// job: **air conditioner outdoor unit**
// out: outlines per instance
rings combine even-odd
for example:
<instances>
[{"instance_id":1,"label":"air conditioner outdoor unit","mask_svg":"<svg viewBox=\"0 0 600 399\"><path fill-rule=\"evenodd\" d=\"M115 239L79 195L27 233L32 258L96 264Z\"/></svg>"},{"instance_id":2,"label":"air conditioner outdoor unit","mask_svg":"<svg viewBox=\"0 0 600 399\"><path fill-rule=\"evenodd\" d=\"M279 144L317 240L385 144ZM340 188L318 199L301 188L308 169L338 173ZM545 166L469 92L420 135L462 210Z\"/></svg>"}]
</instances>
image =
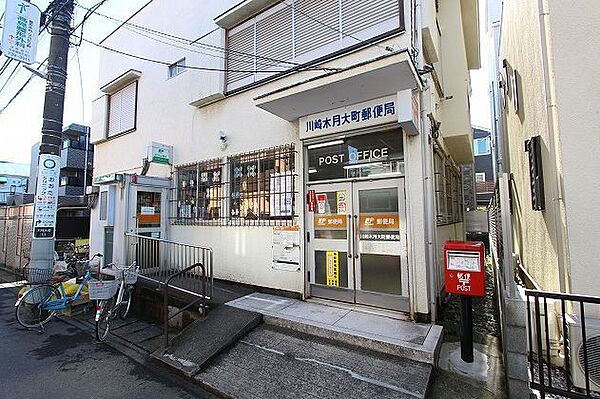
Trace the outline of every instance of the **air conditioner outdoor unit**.
<instances>
[{"instance_id":1,"label":"air conditioner outdoor unit","mask_svg":"<svg viewBox=\"0 0 600 399\"><path fill-rule=\"evenodd\" d=\"M568 330L570 361L570 373L573 386L584 389L586 388L584 362L584 351L581 322L580 317L571 315L566 315ZM586 318L586 338L587 359L590 382L590 389L600 393L600 319Z\"/></svg>"}]
</instances>

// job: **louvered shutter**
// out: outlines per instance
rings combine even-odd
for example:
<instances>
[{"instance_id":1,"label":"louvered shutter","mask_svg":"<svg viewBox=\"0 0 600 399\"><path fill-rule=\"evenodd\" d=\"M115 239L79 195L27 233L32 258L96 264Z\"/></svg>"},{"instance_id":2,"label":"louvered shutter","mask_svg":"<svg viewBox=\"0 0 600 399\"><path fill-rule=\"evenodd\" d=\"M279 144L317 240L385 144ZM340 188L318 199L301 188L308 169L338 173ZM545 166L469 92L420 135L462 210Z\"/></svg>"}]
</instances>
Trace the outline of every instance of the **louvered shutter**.
<instances>
[{"instance_id":1,"label":"louvered shutter","mask_svg":"<svg viewBox=\"0 0 600 399\"><path fill-rule=\"evenodd\" d=\"M339 29L340 17L338 0L299 0L295 2L296 11L295 16L295 33L296 57L300 56L314 50L334 42L339 41L340 36Z\"/></svg>"},{"instance_id":2,"label":"louvered shutter","mask_svg":"<svg viewBox=\"0 0 600 399\"><path fill-rule=\"evenodd\" d=\"M120 123L121 101L121 92L117 92L110 96L109 105L109 120L108 137L114 136L120 132Z\"/></svg>"},{"instance_id":3,"label":"louvered shutter","mask_svg":"<svg viewBox=\"0 0 600 399\"><path fill-rule=\"evenodd\" d=\"M135 119L136 115L136 108L137 82L135 82L121 90L122 94L121 103L121 132L132 130L135 128L136 123Z\"/></svg>"},{"instance_id":4,"label":"louvered shutter","mask_svg":"<svg viewBox=\"0 0 600 399\"><path fill-rule=\"evenodd\" d=\"M227 73L227 84L229 85L233 83L252 76L253 72L238 72L241 71L254 71L254 24L251 24L243 29L235 29L229 32L228 37L228 59L227 66L229 71Z\"/></svg>"},{"instance_id":5,"label":"louvered shutter","mask_svg":"<svg viewBox=\"0 0 600 399\"><path fill-rule=\"evenodd\" d=\"M399 0L371 0L367 1L361 0L342 0L342 29L345 34L352 35L356 34L366 29L371 28L393 18L397 19L399 24Z\"/></svg>"},{"instance_id":6,"label":"louvered shutter","mask_svg":"<svg viewBox=\"0 0 600 399\"><path fill-rule=\"evenodd\" d=\"M136 125L136 111L137 83L136 81L110 96L109 124L108 135L110 137L134 129Z\"/></svg>"},{"instance_id":7,"label":"louvered shutter","mask_svg":"<svg viewBox=\"0 0 600 399\"><path fill-rule=\"evenodd\" d=\"M290 61L293 59L292 46L292 11L290 7L282 4L282 8L263 18L257 18L256 27L256 38L257 70L261 71L270 70L277 70L282 68L274 68L278 65L289 67L289 64L269 60L267 59L286 61Z\"/></svg>"}]
</instances>

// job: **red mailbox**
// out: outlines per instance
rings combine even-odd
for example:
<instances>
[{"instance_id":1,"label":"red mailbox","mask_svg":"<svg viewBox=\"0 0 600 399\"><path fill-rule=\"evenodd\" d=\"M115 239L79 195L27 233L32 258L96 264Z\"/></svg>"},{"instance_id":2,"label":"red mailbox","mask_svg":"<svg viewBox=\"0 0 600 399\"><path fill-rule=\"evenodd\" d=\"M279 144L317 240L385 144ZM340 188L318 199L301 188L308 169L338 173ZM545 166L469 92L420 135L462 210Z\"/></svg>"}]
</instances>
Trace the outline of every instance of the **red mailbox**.
<instances>
[{"instance_id":1,"label":"red mailbox","mask_svg":"<svg viewBox=\"0 0 600 399\"><path fill-rule=\"evenodd\" d=\"M483 242L467 241L447 241L444 246L445 285L447 292L466 296L483 297L485 294L485 269L484 265L485 253Z\"/></svg>"}]
</instances>

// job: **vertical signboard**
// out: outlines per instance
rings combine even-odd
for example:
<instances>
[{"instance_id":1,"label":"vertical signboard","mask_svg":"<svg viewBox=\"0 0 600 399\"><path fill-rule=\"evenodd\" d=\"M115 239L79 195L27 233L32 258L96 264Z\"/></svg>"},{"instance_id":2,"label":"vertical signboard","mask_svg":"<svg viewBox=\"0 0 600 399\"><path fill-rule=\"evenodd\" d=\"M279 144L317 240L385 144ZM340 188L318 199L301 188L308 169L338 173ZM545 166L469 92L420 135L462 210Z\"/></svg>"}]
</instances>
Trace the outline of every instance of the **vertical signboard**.
<instances>
[{"instance_id":1,"label":"vertical signboard","mask_svg":"<svg viewBox=\"0 0 600 399\"><path fill-rule=\"evenodd\" d=\"M339 287L339 251L326 251L326 282L329 287Z\"/></svg>"},{"instance_id":2,"label":"vertical signboard","mask_svg":"<svg viewBox=\"0 0 600 399\"><path fill-rule=\"evenodd\" d=\"M27 64L31 64L35 62L36 58L37 46L40 22L40 10L34 5L24 0L7 0L1 45L0 46L4 55L8 57Z\"/></svg>"},{"instance_id":3,"label":"vertical signboard","mask_svg":"<svg viewBox=\"0 0 600 399\"><path fill-rule=\"evenodd\" d=\"M39 158L38 169L38 178L35 202L33 226L33 234L34 238L53 238L55 235L56 219L58 196L58 189L60 174L60 156L45 154L41 154Z\"/></svg>"}]
</instances>

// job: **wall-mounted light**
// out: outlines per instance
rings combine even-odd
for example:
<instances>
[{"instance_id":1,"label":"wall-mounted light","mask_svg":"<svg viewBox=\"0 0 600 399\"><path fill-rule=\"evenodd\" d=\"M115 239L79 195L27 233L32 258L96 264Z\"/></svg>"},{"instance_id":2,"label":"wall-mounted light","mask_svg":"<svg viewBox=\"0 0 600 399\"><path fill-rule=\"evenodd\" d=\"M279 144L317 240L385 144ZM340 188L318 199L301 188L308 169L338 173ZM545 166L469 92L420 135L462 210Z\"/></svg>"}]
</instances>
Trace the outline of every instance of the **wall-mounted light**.
<instances>
[{"instance_id":1,"label":"wall-mounted light","mask_svg":"<svg viewBox=\"0 0 600 399\"><path fill-rule=\"evenodd\" d=\"M221 143L221 145L220 146L223 151L227 148L228 144L228 138L225 133L226 132L220 131L219 132L219 139Z\"/></svg>"}]
</instances>

